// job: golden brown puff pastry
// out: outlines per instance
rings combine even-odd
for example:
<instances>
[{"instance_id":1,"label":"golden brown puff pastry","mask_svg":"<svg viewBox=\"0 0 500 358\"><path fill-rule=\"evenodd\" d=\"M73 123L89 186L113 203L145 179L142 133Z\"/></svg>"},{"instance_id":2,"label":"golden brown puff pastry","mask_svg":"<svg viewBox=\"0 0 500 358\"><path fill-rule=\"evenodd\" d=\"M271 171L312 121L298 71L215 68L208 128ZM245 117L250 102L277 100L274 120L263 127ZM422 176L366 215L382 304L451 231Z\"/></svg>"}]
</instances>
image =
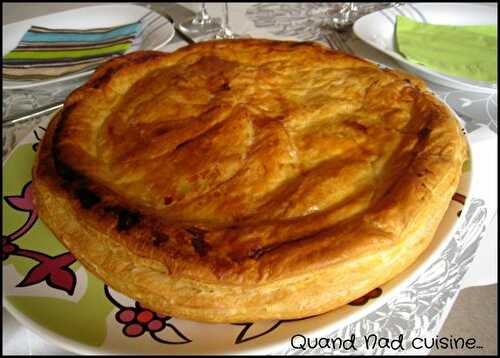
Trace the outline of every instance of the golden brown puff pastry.
<instances>
[{"instance_id":1,"label":"golden brown puff pastry","mask_svg":"<svg viewBox=\"0 0 500 358\"><path fill-rule=\"evenodd\" d=\"M431 94L421 80L312 43L249 39L198 43L170 53L138 52L111 60L99 67L90 80L66 99L63 110L52 120L39 150L33 174L35 201L41 218L84 266L114 288L156 311L181 318L210 322L244 322L265 319L291 319L319 314L342 306L398 275L416 259L429 244L457 186L467 148L458 125L449 110Z\"/></svg>"}]
</instances>

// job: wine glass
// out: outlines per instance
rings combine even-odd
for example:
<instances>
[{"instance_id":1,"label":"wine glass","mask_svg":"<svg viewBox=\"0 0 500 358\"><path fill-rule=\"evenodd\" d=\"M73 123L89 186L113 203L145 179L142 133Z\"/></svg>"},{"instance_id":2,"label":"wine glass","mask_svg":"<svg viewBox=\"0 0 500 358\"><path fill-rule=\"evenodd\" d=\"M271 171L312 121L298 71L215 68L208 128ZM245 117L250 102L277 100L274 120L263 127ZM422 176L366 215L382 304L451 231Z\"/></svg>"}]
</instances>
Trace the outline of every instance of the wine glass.
<instances>
[{"instance_id":1,"label":"wine glass","mask_svg":"<svg viewBox=\"0 0 500 358\"><path fill-rule=\"evenodd\" d=\"M342 8L332 18L332 24L335 29L343 30L351 26L357 18L359 13L359 9L356 3L348 2L343 4Z\"/></svg>"},{"instance_id":2,"label":"wine glass","mask_svg":"<svg viewBox=\"0 0 500 358\"><path fill-rule=\"evenodd\" d=\"M219 19L214 18L209 15L206 9L206 6L204 2L202 2L201 9L198 13L191 17L185 20L179 24L179 28L184 32L203 35L213 33L221 28Z\"/></svg>"},{"instance_id":3,"label":"wine glass","mask_svg":"<svg viewBox=\"0 0 500 358\"><path fill-rule=\"evenodd\" d=\"M242 37L240 35L236 34L230 29L229 24L229 20L228 3L226 2L227 3L223 3L223 13L222 22L219 31L216 33L214 38L218 40L221 39L230 39Z\"/></svg>"},{"instance_id":4,"label":"wine glass","mask_svg":"<svg viewBox=\"0 0 500 358\"><path fill-rule=\"evenodd\" d=\"M361 10L356 3L349 2L347 3L343 3L341 9L332 14L331 22L331 26L336 30L341 32L350 30L357 19L362 16L370 13L384 9L391 8L395 8L400 7L405 5L407 3L401 2L393 2L371 3L367 3L363 4Z\"/></svg>"}]
</instances>

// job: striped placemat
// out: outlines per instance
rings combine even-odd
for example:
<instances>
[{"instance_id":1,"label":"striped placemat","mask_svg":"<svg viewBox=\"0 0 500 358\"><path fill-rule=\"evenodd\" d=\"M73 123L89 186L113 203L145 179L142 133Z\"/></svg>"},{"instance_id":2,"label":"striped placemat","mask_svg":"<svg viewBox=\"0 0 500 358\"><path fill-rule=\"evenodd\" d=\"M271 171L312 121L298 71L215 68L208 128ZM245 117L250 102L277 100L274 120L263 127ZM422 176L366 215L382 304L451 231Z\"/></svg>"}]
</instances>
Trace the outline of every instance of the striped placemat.
<instances>
[{"instance_id":1,"label":"striped placemat","mask_svg":"<svg viewBox=\"0 0 500 358\"><path fill-rule=\"evenodd\" d=\"M57 77L91 69L114 56L122 55L133 46L138 46L142 39L144 20L152 13L150 12L135 22L118 26L102 28L81 29L50 28L32 25L24 35L16 48L3 57L2 70L3 77L8 79L23 80L45 79Z\"/></svg>"}]
</instances>

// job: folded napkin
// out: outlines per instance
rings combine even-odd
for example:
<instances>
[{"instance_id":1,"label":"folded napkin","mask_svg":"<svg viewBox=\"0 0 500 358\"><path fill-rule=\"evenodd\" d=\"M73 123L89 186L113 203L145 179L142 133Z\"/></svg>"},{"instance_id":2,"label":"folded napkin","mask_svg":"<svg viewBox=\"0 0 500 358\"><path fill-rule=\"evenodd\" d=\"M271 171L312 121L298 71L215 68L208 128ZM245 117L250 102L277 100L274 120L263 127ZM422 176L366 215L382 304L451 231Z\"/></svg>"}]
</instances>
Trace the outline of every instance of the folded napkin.
<instances>
[{"instance_id":1,"label":"folded napkin","mask_svg":"<svg viewBox=\"0 0 500 358\"><path fill-rule=\"evenodd\" d=\"M32 26L24 35L16 48L3 57L2 73L4 77L8 78L28 80L35 79L44 79L73 73L94 68L111 57L122 54L140 41L142 33L142 19L134 23L113 27L89 29L54 29L37 26Z\"/></svg>"},{"instance_id":2,"label":"folded napkin","mask_svg":"<svg viewBox=\"0 0 500 358\"><path fill-rule=\"evenodd\" d=\"M489 25L458 26L442 25L436 25L418 22L403 16L397 16L396 29L396 40L399 51L410 61L449 75L494 83L497 79L497 25Z\"/></svg>"}]
</instances>

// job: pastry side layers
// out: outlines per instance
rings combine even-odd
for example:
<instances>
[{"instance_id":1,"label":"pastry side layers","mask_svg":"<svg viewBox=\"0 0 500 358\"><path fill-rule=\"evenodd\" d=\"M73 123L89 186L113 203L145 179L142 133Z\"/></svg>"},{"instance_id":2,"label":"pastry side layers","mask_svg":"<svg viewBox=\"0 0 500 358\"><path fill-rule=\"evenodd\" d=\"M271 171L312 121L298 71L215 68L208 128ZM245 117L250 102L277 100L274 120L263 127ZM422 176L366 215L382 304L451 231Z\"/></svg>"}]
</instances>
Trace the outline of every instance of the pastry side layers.
<instances>
[{"instance_id":1,"label":"pastry side layers","mask_svg":"<svg viewBox=\"0 0 500 358\"><path fill-rule=\"evenodd\" d=\"M259 319L296 318L317 314L341 306L389 280L409 266L430 242L458 183L466 148L458 127L450 112L417 80L398 72L383 70L366 61L328 50L316 44L251 40L240 40L198 44L169 54L149 52L126 56L102 65L87 84L69 96L61 113L52 122L40 148L34 172L35 199L41 218L82 263L116 289L161 312L185 318L211 322L240 322Z\"/></svg>"}]
</instances>

